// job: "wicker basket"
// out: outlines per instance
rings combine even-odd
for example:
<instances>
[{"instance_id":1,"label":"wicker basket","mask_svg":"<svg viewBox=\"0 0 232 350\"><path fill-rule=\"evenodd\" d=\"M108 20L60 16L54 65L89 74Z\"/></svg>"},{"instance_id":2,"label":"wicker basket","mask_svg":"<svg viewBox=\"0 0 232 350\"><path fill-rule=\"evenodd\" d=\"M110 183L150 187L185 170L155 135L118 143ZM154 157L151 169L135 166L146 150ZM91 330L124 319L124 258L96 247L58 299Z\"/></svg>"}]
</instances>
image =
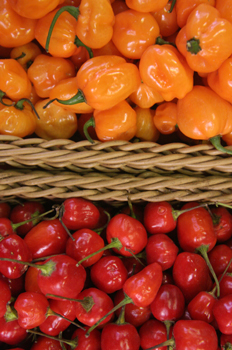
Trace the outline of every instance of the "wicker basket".
<instances>
[{"instance_id":1,"label":"wicker basket","mask_svg":"<svg viewBox=\"0 0 232 350\"><path fill-rule=\"evenodd\" d=\"M58 199L62 200L71 196L81 197L95 201L124 202L128 200L128 194L133 202L166 200L171 201L191 201L232 203L232 157L215 149L211 145L205 144L190 146L183 143L173 143L161 145L151 142L142 142L134 143L119 141L91 144L87 141L56 140L48 141L37 138L22 139L17 137L5 136L0 136L0 165L1 169L0 178L0 198L4 200L16 197L25 199L46 198L54 200Z\"/></svg>"}]
</instances>

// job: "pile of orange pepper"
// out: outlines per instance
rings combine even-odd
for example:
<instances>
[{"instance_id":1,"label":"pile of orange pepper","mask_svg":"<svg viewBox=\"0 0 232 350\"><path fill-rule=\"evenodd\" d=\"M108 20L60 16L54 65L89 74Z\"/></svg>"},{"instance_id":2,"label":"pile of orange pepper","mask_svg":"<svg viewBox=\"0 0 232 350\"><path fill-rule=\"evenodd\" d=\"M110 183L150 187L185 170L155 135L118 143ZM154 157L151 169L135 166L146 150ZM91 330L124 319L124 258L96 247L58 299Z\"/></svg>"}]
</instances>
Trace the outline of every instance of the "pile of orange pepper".
<instances>
[{"instance_id":1,"label":"pile of orange pepper","mask_svg":"<svg viewBox=\"0 0 232 350\"><path fill-rule=\"evenodd\" d=\"M232 0L146 0L32 0L0 0L0 134L24 137L34 134L47 140L58 138L87 137L92 143L94 138L102 142L113 140L137 140L159 142L163 137L166 143L174 139L171 134L190 142L210 142L221 151L232 154L232 151L221 146L221 137L225 146L232 144Z\"/></svg>"}]
</instances>

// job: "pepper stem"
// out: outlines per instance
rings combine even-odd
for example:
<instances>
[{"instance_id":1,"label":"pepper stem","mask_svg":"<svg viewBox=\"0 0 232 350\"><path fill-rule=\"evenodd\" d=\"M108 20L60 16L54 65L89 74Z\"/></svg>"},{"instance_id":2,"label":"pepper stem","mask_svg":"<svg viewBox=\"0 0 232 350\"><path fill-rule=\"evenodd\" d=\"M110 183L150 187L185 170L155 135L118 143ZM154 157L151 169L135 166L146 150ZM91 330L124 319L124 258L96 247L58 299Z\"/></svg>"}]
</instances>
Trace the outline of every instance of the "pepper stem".
<instances>
[{"instance_id":1,"label":"pepper stem","mask_svg":"<svg viewBox=\"0 0 232 350\"><path fill-rule=\"evenodd\" d=\"M177 0L172 0L171 6L169 10L168 9L168 13L171 13L173 11L176 1Z\"/></svg>"},{"instance_id":2,"label":"pepper stem","mask_svg":"<svg viewBox=\"0 0 232 350\"><path fill-rule=\"evenodd\" d=\"M80 103L86 102L83 92L79 89L78 90L77 94L72 97L71 98L67 100L63 100L56 98L55 98L51 100L46 104L43 107L43 109L46 109L52 102L56 101L61 104L66 105L74 105Z\"/></svg>"},{"instance_id":3,"label":"pepper stem","mask_svg":"<svg viewBox=\"0 0 232 350\"><path fill-rule=\"evenodd\" d=\"M89 312L95 304L92 296L88 296L83 298L84 299L79 299L64 297L57 295L47 293L46 296L47 297L54 297L59 299L72 301L77 302L79 302L83 308L84 308L86 312Z\"/></svg>"},{"instance_id":4,"label":"pepper stem","mask_svg":"<svg viewBox=\"0 0 232 350\"><path fill-rule=\"evenodd\" d=\"M224 153L231 154L232 156L232 150L229 150L224 147L221 144L221 140L220 142L221 138L220 135L216 135L218 136L215 136L209 139L209 140L216 149Z\"/></svg>"},{"instance_id":5,"label":"pepper stem","mask_svg":"<svg viewBox=\"0 0 232 350\"><path fill-rule=\"evenodd\" d=\"M14 106L14 103L10 104L5 104L7 103L3 102L3 97L7 94L1 90L0 91L0 103L7 107L8 107Z\"/></svg>"},{"instance_id":6,"label":"pepper stem","mask_svg":"<svg viewBox=\"0 0 232 350\"><path fill-rule=\"evenodd\" d=\"M94 231L98 234L100 235L103 230L108 226L110 219L111 221L111 216L105 209L104 212L106 214L107 218L107 222L101 227L97 229L92 230Z\"/></svg>"},{"instance_id":7,"label":"pepper stem","mask_svg":"<svg viewBox=\"0 0 232 350\"><path fill-rule=\"evenodd\" d=\"M72 15L75 19L77 19L79 14L79 8L74 6L64 6L58 10L55 15L52 21L51 25L49 29L47 38L46 40L45 49L48 54L49 50L49 46L51 37L54 27L56 23L56 22L61 14L66 11L67 12Z\"/></svg>"},{"instance_id":8,"label":"pepper stem","mask_svg":"<svg viewBox=\"0 0 232 350\"><path fill-rule=\"evenodd\" d=\"M75 322L71 320L60 314L55 312L51 309L49 308L47 312L47 317L52 316L60 317L61 318L65 320L79 328L85 331L86 329L79 324L78 324Z\"/></svg>"},{"instance_id":9,"label":"pepper stem","mask_svg":"<svg viewBox=\"0 0 232 350\"><path fill-rule=\"evenodd\" d=\"M78 47L85 47L89 54L89 57L92 58L93 58L93 53L91 48L87 46L76 36L75 39L74 44Z\"/></svg>"},{"instance_id":10,"label":"pepper stem","mask_svg":"<svg viewBox=\"0 0 232 350\"><path fill-rule=\"evenodd\" d=\"M214 279L216 285L217 295L218 299L220 296L220 287L218 279L212 266L208 257L207 250L208 252L208 246L206 245L202 245L195 250L200 253L205 260L210 271Z\"/></svg>"},{"instance_id":11,"label":"pepper stem","mask_svg":"<svg viewBox=\"0 0 232 350\"><path fill-rule=\"evenodd\" d=\"M25 98L22 99L18 101L16 101L18 102L14 104L14 107L20 110L23 110L24 108L23 103L26 102L30 105L38 120L40 120L40 118L33 104L29 99Z\"/></svg>"},{"instance_id":12,"label":"pepper stem","mask_svg":"<svg viewBox=\"0 0 232 350\"><path fill-rule=\"evenodd\" d=\"M188 40L186 44L186 47L187 51L195 55L200 51L203 49L200 46L200 40L195 38L191 38L193 39Z\"/></svg>"},{"instance_id":13,"label":"pepper stem","mask_svg":"<svg viewBox=\"0 0 232 350\"><path fill-rule=\"evenodd\" d=\"M153 347L148 348L145 350L151 350L159 348L166 346L173 347L175 346L175 342L173 338L170 339L166 340L168 341L164 341L164 342L157 345Z\"/></svg>"},{"instance_id":14,"label":"pepper stem","mask_svg":"<svg viewBox=\"0 0 232 350\"><path fill-rule=\"evenodd\" d=\"M19 227L23 225L32 221L32 222L35 221L35 223L39 221L38 219L39 219L54 211L54 209L52 209L45 213L43 213L39 215L34 215L39 212L38 211L33 214L32 215L31 219L29 219L25 221L18 223L12 223L12 228L14 232L18 227Z\"/></svg>"},{"instance_id":15,"label":"pepper stem","mask_svg":"<svg viewBox=\"0 0 232 350\"><path fill-rule=\"evenodd\" d=\"M110 243L97 251L87 256L78 262L77 266L79 266L81 263L97 254L108 249L116 248L116 249L120 250L123 246L119 239L116 237L115 237L111 239L111 243Z\"/></svg>"},{"instance_id":16,"label":"pepper stem","mask_svg":"<svg viewBox=\"0 0 232 350\"><path fill-rule=\"evenodd\" d=\"M20 260L12 259L8 258L0 257L0 261L5 261L17 263L19 264L28 266L36 268L40 270L44 276L50 276L51 274L55 269L55 262L51 261L52 260L47 261L44 265L38 265L34 263L22 261Z\"/></svg>"},{"instance_id":17,"label":"pepper stem","mask_svg":"<svg viewBox=\"0 0 232 350\"><path fill-rule=\"evenodd\" d=\"M90 126L95 127L95 121L93 116L91 116L89 120L87 120L83 127L83 131L88 141L93 144L94 142L90 136L88 132L88 129Z\"/></svg>"},{"instance_id":18,"label":"pepper stem","mask_svg":"<svg viewBox=\"0 0 232 350\"><path fill-rule=\"evenodd\" d=\"M174 220L178 220L176 219L182 214L186 212L188 212L198 208L205 207L208 205L206 204L201 204L195 207L190 208L182 210L172 210L172 215Z\"/></svg>"},{"instance_id":19,"label":"pepper stem","mask_svg":"<svg viewBox=\"0 0 232 350\"><path fill-rule=\"evenodd\" d=\"M176 49L176 45L173 43L165 40L159 36L159 37L156 38L155 44L158 45L171 45L175 47Z\"/></svg>"},{"instance_id":20,"label":"pepper stem","mask_svg":"<svg viewBox=\"0 0 232 350\"><path fill-rule=\"evenodd\" d=\"M105 315L91 327L89 329L85 335L87 337L89 336L91 331L92 331L103 321L110 315L117 310L127 304L133 303L133 301L129 296L125 294L125 296L123 300L113 308Z\"/></svg>"},{"instance_id":21,"label":"pepper stem","mask_svg":"<svg viewBox=\"0 0 232 350\"><path fill-rule=\"evenodd\" d=\"M45 336L50 339L57 340L59 342L64 343L70 346L71 346L72 349L76 349L74 348L77 347L78 343L76 338L75 338L72 340L63 339L48 335L47 333L46 335L43 333L32 330L27 329L26 332L41 336Z\"/></svg>"}]
</instances>

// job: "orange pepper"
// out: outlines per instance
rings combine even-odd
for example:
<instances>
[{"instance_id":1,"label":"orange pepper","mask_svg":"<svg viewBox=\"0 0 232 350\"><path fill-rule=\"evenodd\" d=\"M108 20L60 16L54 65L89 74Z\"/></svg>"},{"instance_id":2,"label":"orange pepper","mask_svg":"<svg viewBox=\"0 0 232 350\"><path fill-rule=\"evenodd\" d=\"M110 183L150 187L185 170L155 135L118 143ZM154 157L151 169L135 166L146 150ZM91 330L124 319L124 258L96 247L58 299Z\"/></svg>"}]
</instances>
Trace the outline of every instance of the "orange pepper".
<instances>
[{"instance_id":1,"label":"orange pepper","mask_svg":"<svg viewBox=\"0 0 232 350\"><path fill-rule=\"evenodd\" d=\"M217 70L226 58L227 59L232 53L232 47L231 43L232 33L232 24L227 20L221 17L219 12L216 8L204 3L198 6L192 11L187 20L186 24L179 32L176 38L176 45L178 49L185 57L190 67L195 71L202 73L208 73Z\"/></svg>"},{"instance_id":2,"label":"orange pepper","mask_svg":"<svg viewBox=\"0 0 232 350\"><path fill-rule=\"evenodd\" d=\"M93 52L94 57L98 56L107 55L115 55L123 57L123 54L119 51L111 39L106 45L101 48L92 50Z\"/></svg>"},{"instance_id":3,"label":"orange pepper","mask_svg":"<svg viewBox=\"0 0 232 350\"><path fill-rule=\"evenodd\" d=\"M45 98L49 97L50 92L56 84L60 81L69 77L75 77L76 73L74 65L70 60L63 58L59 57L55 57L49 56L45 54L42 54L37 56L32 64L28 70L28 76L35 88L36 92L40 97Z\"/></svg>"},{"instance_id":4,"label":"orange pepper","mask_svg":"<svg viewBox=\"0 0 232 350\"><path fill-rule=\"evenodd\" d=\"M56 85L51 91L49 96L50 100L54 100L54 104L61 106L67 110L74 112L78 114L86 113L90 113L93 112L93 108L87 104L84 100L82 102L68 105L58 102L61 101L69 100L76 96L78 92L78 88L76 82L76 77L72 77L74 78L63 79L58 83Z\"/></svg>"},{"instance_id":5,"label":"orange pepper","mask_svg":"<svg viewBox=\"0 0 232 350\"><path fill-rule=\"evenodd\" d=\"M154 17L149 13L143 13L133 10L129 9L120 13L115 16L115 23L113 29L113 33L112 40L115 45L120 52L126 57L133 59L140 59L142 55L146 48L153 44L159 35L159 27Z\"/></svg>"},{"instance_id":6,"label":"orange pepper","mask_svg":"<svg viewBox=\"0 0 232 350\"><path fill-rule=\"evenodd\" d=\"M78 7L80 4L81 0L64 0L63 5L64 6L73 6Z\"/></svg>"},{"instance_id":7,"label":"orange pepper","mask_svg":"<svg viewBox=\"0 0 232 350\"><path fill-rule=\"evenodd\" d=\"M183 0L176 0L175 9L176 9L177 19L178 26L181 28L185 25L188 17L194 8L201 4L201 3L205 3L212 6L215 6L215 0L187 0L189 1ZM222 0L218 0L220 1Z\"/></svg>"},{"instance_id":8,"label":"orange pepper","mask_svg":"<svg viewBox=\"0 0 232 350\"><path fill-rule=\"evenodd\" d=\"M12 106L12 100L6 99L4 97L3 102L7 105L0 104L0 135L8 135L20 137L25 137L34 133L36 125L36 118L34 114L30 105L26 104L20 105L16 108Z\"/></svg>"},{"instance_id":9,"label":"orange pepper","mask_svg":"<svg viewBox=\"0 0 232 350\"><path fill-rule=\"evenodd\" d=\"M195 85L191 92L177 102L177 125L181 132L188 137L197 140L208 140L219 150L232 154L232 151L225 150L220 144L220 136L230 133L232 130L232 107L230 103L223 99L208 87L200 86Z\"/></svg>"},{"instance_id":10,"label":"orange pepper","mask_svg":"<svg viewBox=\"0 0 232 350\"><path fill-rule=\"evenodd\" d=\"M32 19L28 19L21 16L14 11L10 5L9 0L0 0L0 45L7 47L13 48L14 47L23 45L32 41L35 37L35 32L36 20Z\"/></svg>"},{"instance_id":11,"label":"orange pepper","mask_svg":"<svg viewBox=\"0 0 232 350\"><path fill-rule=\"evenodd\" d=\"M168 2L163 8L158 11L152 13L158 24L160 31L160 35L166 37L171 35L175 33L179 28L177 21L176 7L174 6L173 10L170 12L172 4L171 2Z\"/></svg>"},{"instance_id":12,"label":"orange pepper","mask_svg":"<svg viewBox=\"0 0 232 350\"><path fill-rule=\"evenodd\" d=\"M44 1L38 0L29 1L27 0L8 0L13 10L19 14L20 16L33 19L37 19L41 18L53 10L58 6L64 2L66 0L42 0Z\"/></svg>"},{"instance_id":13,"label":"orange pepper","mask_svg":"<svg viewBox=\"0 0 232 350\"><path fill-rule=\"evenodd\" d=\"M231 84L232 76L232 56L229 57L229 58L224 61L220 67L215 71L207 74L207 83L211 89L217 93L220 96L229 102L232 103L232 88Z\"/></svg>"},{"instance_id":14,"label":"orange pepper","mask_svg":"<svg viewBox=\"0 0 232 350\"><path fill-rule=\"evenodd\" d=\"M160 1L149 0L143 1L145 0L126 0L126 3L128 7L137 11L142 12L153 12L161 10L168 2L170 0L158 0Z\"/></svg>"},{"instance_id":15,"label":"orange pepper","mask_svg":"<svg viewBox=\"0 0 232 350\"><path fill-rule=\"evenodd\" d=\"M75 29L76 21L74 17L66 12L65 12L60 15L52 32L51 39L49 45L49 52L52 56L57 57L61 57L65 58L69 57L73 55L79 51L78 45L75 44L76 36ZM44 49L46 46L46 42L50 26L52 22L54 17L58 13L58 8L38 20L35 29L35 38Z\"/></svg>"},{"instance_id":16,"label":"orange pepper","mask_svg":"<svg viewBox=\"0 0 232 350\"><path fill-rule=\"evenodd\" d=\"M78 71L82 64L86 62L90 57L89 58L89 54L86 48L84 47L79 47L79 50L75 54L70 57L69 58L74 65L76 69L76 71Z\"/></svg>"},{"instance_id":17,"label":"orange pepper","mask_svg":"<svg viewBox=\"0 0 232 350\"><path fill-rule=\"evenodd\" d=\"M35 105L35 108L40 118L36 120L36 126L35 131L36 135L42 138L47 140L58 139L68 139L72 137L75 133L77 131L78 125L77 117L75 113L66 110L62 107L54 104L50 104L45 110L43 107L48 101L48 99L38 101Z\"/></svg>"},{"instance_id":18,"label":"orange pepper","mask_svg":"<svg viewBox=\"0 0 232 350\"><path fill-rule=\"evenodd\" d=\"M56 87L51 91L50 98L52 102L54 98L58 102L64 104L65 106L70 105L73 107L84 102L94 109L104 110L110 108L129 97L129 95L139 87L140 83L140 76L139 71L136 65L131 63L127 63L124 58L117 56L109 56L100 56L92 58L85 62L78 71L76 77L76 89L78 89L78 93L74 96L67 100L61 97L62 95ZM64 91L63 96L68 93Z\"/></svg>"},{"instance_id":19,"label":"orange pepper","mask_svg":"<svg viewBox=\"0 0 232 350\"><path fill-rule=\"evenodd\" d=\"M84 131L87 138L90 142L93 142L86 131L89 126L94 126L97 136L100 141L107 141L120 140L129 141L135 136L137 128L136 119L136 113L129 103L124 100L111 108L103 111L97 110L94 111L93 118L90 118L88 122L84 125Z\"/></svg>"},{"instance_id":20,"label":"orange pepper","mask_svg":"<svg viewBox=\"0 0 232 350\"><path fill-rule=\"evenodd\" d=\"M64 6L58 10L54 17L52 21L49 29L45 46L46 51L51 53L50 44L50 39L56 24L56 22L60 16L64 15L64 12L68 12L75 19L75 23L74 28L76 36L76 43L80 46L84 46L89 49L90 56L92 58L91 49L96 48L100 48L105 45L111 40L113 33L114 15L111 4L109 0L82 0L79 7L71 6Z\"/></svg>"},{"instance_id":21,"label":"orange pepper","mask_svg":"<svg viewBox=\"0 0 232 350\"><path fill-rule=\"evenodd\" d=\"M232 130L230 133L223 135L222 136L223 141L226 142L227 145L230 146L232 145Z\"/></svg>"},{"instance_id":22,"label":"orange pepper","mask_svg":"<svg viewBox=\"0 0 232 350\"><path fill-rule=\"evenodd\" d=\"M111 40L113 33L114 15L111 4L109 0L82 0L79 7L79 13L77 22L76 27L76 34L80 41L85 45L93 49L97 49L102 47L108 43Z\"/></svg>"},{"instance_id":23,"label":"orange pepper","mask_svg":"<svg viewBox=\"0 0 232 350\"><path fill-rule=\"evenodd\" d=\"M21 65L17 61L13 59L2 59L0 62L0 84L1 96L8 95L6 96L13 100L18 100L24 98L29 98L31 91L31 83L25 71Z\"/></svg>"},{"instance_id":24,"label":"orange pepper","mask_svg":"<svg viewBox=\"0 0 232 350\"><path fill-rule=\"evenodd\" d=\"M156 104L161 102L165 100L164 99L162 96L156 89L152 88L143 82L141 81L140 85L136 91L135 91L129 96L130 100L138 106L142 108L149 108Z\"/></svg>"},{"instance_id":25,"label":"orange pepper","mask_svg":"<svg viewBox=\"0 0 232 350\"><path fill-rule=\"evenodd\" d=\"M230 0L216 0L216 4L215 5L216 9L220 12L221 16L226 19L232 23L232 1Z\"/></svg>"},{"instance_id":26,"label":"orange pepper","mask_svg":"<svg viewBox=\"0 0 232 350\"><path fill-rule=\"evenodd\" d=\"M156 111L149 108L142 108L138 106L133 110L135 110L137 119L137 130L135 136L141 140L144 141L156 142L158 140L159 136L159 132L153 122L153 117Z\"/></svg>"},{"instance_id":27,"label":"orange pepper","mask_svg":"<svg viewBox=\"0 0 232 350\"><path fill-rule=\"evenodd\" d=\"M153 120L154 124L161 134L169 135L176 131L177 121L177 107L176 103L172 102L165 102L161 104L156 108Z\"/></svg>"},{"instance_id":28,"label":"orange pepper","mask_svg":"<svg viewBox=\"0 0 232 350\"><path fill-rule=\"evenodd\" d=\"M31 42L24 45L13 48L10 53L10 57L17 60L24 69L27 70L33 62L36 57L40 54L42 53L40 48L36 43L32 42Z\"/></svg>"},{"instance_id":29,"label":"orange pepper","mask_svg":"<svg viewBox=\"0 0 232 350\"><path fill-rule=\"evenodd\" d=\"M139 68L142 81L157 91L166 101L170 101L176 98L183 98L193 87L193 70L188 65L184 58L178 51L176 48L170 45L165 44L163 45L152 45L147 48L140 59Z\"/></svg>"}]
</instances>

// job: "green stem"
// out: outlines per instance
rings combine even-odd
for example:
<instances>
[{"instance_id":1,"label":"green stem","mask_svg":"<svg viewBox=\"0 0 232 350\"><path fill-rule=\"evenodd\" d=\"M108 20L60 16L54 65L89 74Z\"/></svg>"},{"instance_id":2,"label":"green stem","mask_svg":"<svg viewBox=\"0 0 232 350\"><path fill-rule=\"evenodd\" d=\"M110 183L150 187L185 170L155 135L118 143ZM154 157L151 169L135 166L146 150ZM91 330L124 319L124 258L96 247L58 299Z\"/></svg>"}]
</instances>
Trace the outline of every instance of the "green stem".
<instances>
[{"instance_id":1,"label":"green stem","mask_svg":"<svg viewBox=\"0 0 232 350\"><path fill-rule=\"evenodd\" d=\"M76 95L75 95L71 98L67 100L63 100L55 98L51 100L46 104L43 107L43 109L46 109L52 102L56 101L60 103L60 104L67 105L73 105L81 103L86 102L83 92L79 89L78 90L78 91Z\"/></svg>"},{"instance_id":2,"label":"green stem","mask_svg":"<svg viewBox=\"0 0 232 350\"><path fill-rule=\"evenodd\" d=\"M172 321L167 321L169 320L165 321L164 322L166 328L167 336L167 340L169 340L170 329L173 323Z\"/></svg>"},{"instance_id":3,"label":"green stem","mask_svg":"<svg viewBox=\"0 0 232 350\"><path fill-rule=\"evenodd\" d=\"M173 347L175 346L175 342L173 338L169 339L168 340L153 347L148 348L145 350L151 350L159 348L166 346L170 346Z\"/></svg>"},{"instance_id":4,"label":"green stem","mask_svg":"<svg viewBox=\"0 0 232 350\"><path fill-rule=\"evenodd\" d=\"M93 58L93 53L91 48L87 46L82 42L80 40L76 35L74 43L77 47L85 47L89 54L89 57L92 58Z\"/></svg>"},{"instance_id":5,"label":"green stem","mask_svg":"<svg viewBox=\"0 0 232 350\"><path fill-rule=\"evenodd\" d=\"M203 49L200 46L200 40L195 38L191 38L193 39L188 40L186 44L186 47L187 51L195 55L200 51Z\"/></svg>"},{"instance_id":6,"label":"green stem","mask_svg":"<svg viewBox=\"0 0 232 350\"><path fill-rule=\"evenodd\" d=\"M223 349L228 350L232 350L232 344L228 342L223 346Z\"/></svg>"},{"instance_id":7,"label":"green stem","mask_svg":"<svg viewBox=\"0 0 232 350\"><path fill-rule=\"evenodd\" d=\"M10 322L13 321L18 320L18 317L17 312L14 308L7 304L6 307L6 312L4 316L4 318L6 322Z\"/></svg>"},{"instance_id":8,"label":"green stem","mask_svg":"<svg viewBox=\"0 0 232 350\"><path fill-rule=\"evenodd\" d=\"M111 221L111 216L108 212L104 210L104 212L107 216L107 222L101 227L97 229L92 230L94 231L98 234L100 235L103 230L108 226L110 219Z\"/></svg>"},{"instance_id":9,"label":"green stem","mask_svg":"<svg viewBox=\"0 0 232 350\"><path fill-rule=\"evenodd\" d=\"M85 336L88 337L93 330L103 321L110 315L117 310L127 304L133 303L132 299L127 295L125 295L124 299L118 304L113 308L105 315L91 327L90 327Z\"/></svg>"},{"instance_id":10,"label":"green stem","mask_svg":"<svg viewBox=\"0 0 232 350\"><path fill-rule=\"evenodd\" d=\"M50 260L48 261L43 265L38 265L34 263L27 262L19 260L13 259L8 258L0 257L0 261L5 261L17 263L19 264L28 266L36 268L40 270L44 276L50 276L54 271L56 267L56 263Z\"/></svg>"},{"instance_id":11,"label":"green stem","mask_svg":"<svg viewBox=\"0 0 232 350\"><path fill-rule=\"evenodd\" d=\"M74 322L75 321L70 320L64 316L59 314L55 312L51 309L49 308L47 312L47 317L52 316L60 317L61 318L76 326L76 327L81 329L85 331L86 329L81 326L81 325Z\"/></svg>"},{"instance_id":12,"label":"green stem","mask_svg":"<svg viewBox=\"0 0 232 350\"><path fill-rule=\"evenodd\" d=\"M200 253L205 260L210 271L214 279L216 285L217 295L218 299L220 296L220 287L218 279L212 266L208 257L207 250L208 252L208 246L204 245L202 245L195 250Z\"/></svg>"},{"instance_id":13,"label":"green stem","mask_svg":"<svg viewBox=\"0 0 232 350\"><path fill-rule=\"evenodd\" d=\"M36 223L40 220L39 219L54 211L54 209L52 209L45 213L43 213L39 215L34 215L39 212L37 211L36 213L32 214L32 215L31 219L29 219L25 221L18 223L13 223L11 224L13 231L17 230L17 228L21 226L30 222L32 222Z\"/></svg>"},{"instance_id":14,"label":"green stem","mask_svg":"<svg viewBox=\"0 0 232 350\"><path fill-rule=\"evenodd\" d=\"M221 203L216 203L216 207L221 206L225 207L229 209L232 209L232 206L231 206L227 204Z\"/></svg>"},{"instance_id":15,"label":"green stem","mask_svg":"<svg viewBox=\"0 0 232 350\"><path fill-rule=\"evenodd\" d=\"M216 149L224 153L226 153L232 155L232 150L229 150L222 146L221 143L221 137L222 136L219 135L215 136L209 139L209 140Z\"/></svg>"},{"instance_id":16,"label":"green stem","mask_svg":"<svg viewBox=\"0 0 232 350\"><path fill-rule=\"evenodd\" d=\"M86 122L83 127L83 131L88 141L93 144L94 142L90 136L88 132L88 128L91 126L95 128L95 121L93 116L90 116L92 117L88 120Z\"/></svg>"},{"instance_id":17,"label":"green stem","mask_svg":"<svg viewBox=\"0 0 232 350\"><path fill-rule=\"evenodd\" d=\"M82 299L81 300L79 299L64 297L57 295L47 293L46 296L47 297L54 297L59 299L72 301L80 303L81 305L85 310L87 312L91 311L92 308L95 304L92 296L89 296L85 297Z\"/></svg>"},{"instance_id":18,"label":"green stem","mask_svg":"<svg viewBox=\"0 0 232 350\"><path fill-rule=\"evenodd\" d=\"M67 233L69 237L70 237L73 242L76 240L74 238L66 226L63 222L62 219L64 212L64 205L61 205L59 209L59 220L61 224Z\"/></svg>"},{"instance_id":19,"label":"green stem","mask_svg":"<svg viewBox=\"0 0 232 350\"><path fill-rule=\"evenodd\" d=\"M206 204L201 204L195 207L190 208L182 210L172 210L173 219L176 221L179 216L184 213L187 212L191 211L198 208L205 207L208 205Z\"/></svg>"},{"instance_id":20,"label":"green stem","mask_svg":"<svg viewBox=\"0 0 232 350\"><path fill-rule=\"evenodd\" d=\"M2 98L3 100L3 97L7 94L1 90L0 91L0 103L3 105L7 107L11 107L14 106L15 103L9 104L5 104L7 103L3 102Z\"/></svg>"},{"instance_id":21,"label":"green stem","mask_svg":"<svg viewBox=\"0 0 232 350\"><path fill-rule=\"evenodd\" d=\"M23 110L24 108L23 103L26 102L30 105L38 120L40 120L40 118L33 104L29 99L25 98L22 99L18 101L16 101L18 102L14 104L14 107L20 110Z\"/></svg>"},{"instance_id":22,"label":"green stem","mask_svg":"<svg viewBox=\"0 0 232 350\"><path fill-rule=\"evenodd\" d=\"M168 12L169 13L171 13L173 11L176 1L177 0L172 0L172 3L170 8Z\"/></svg>"},{"instance_id":23,"label":"green stem","mask_svg":"<svg viewBox=\"0 0 232 350\"><path fill-rule=\"evenodd\" d=\"M39 332L32 330L28 330L30 329L26 330L29 334L30 333L41 336L51 339L56 340L59 342L65 343L66 344L70 346L71 346L72 349L75 349L77 347L78 343L76 338L75 338L72 340L63 339L52 336Z\"/></svg>"},{"instance_id":24,"label":"green stem","mask_svg":"<svg viewBox=\"0 0 232 350\"><path fill-rule=\"evenodd\" d=\"M114 322L118 325L121 325L125 323L125 306L127 305L123 305L122 309L121 310L118 318L116 322Z\"/></svg>"},{"instance_id":25,"label":"green stem","mask_svg":"<svg viewBox=\"0 0 232 350\"><path fill-rule=\"evenodd\" d=\"M20 59L25 57L27 55L23 52L22 51L21 55L13 59L17 60L16 61Z\"/></svg>"},{"instance_id":26,"label":"green stem","mask_svg":"<svg viewBox=\"0 0 232 350\"><path fill-rule=\"evenodd\" d=\"M61 14L66 11L67 12L72 15L75 19L77 19L79 14L79 8L78 8L74 6L64 6L58 10L55 15L52 21L51 25L49 29L48 35L46 40L45 49L48 54L49 50L49 46L51 37L54 27L56 23L56 22Z\"/></svg>"},{"instance_id":27,"label":"green stem","mask_svg":"<svg viewBox=\"0 0 232 350\"><path fill-rule=\"evenodd\" d=\"M135 215L132 203L128 194L127 198L128 204L130 211L130 216L135 219L137 219L136 215Z\"/></svg>"},{"instance_id":28,"label":"green stem","mask_svg":"<svg viewBox=\"0 0 232 350\"><path fill-rule=\"evenodd\" d=\"M88 259L103 251L105 251L105 250L114 248L120 250L123 246L119 239L116 237L115 237L111 239L111 243L110 243L97 251L87 256L78 262L77 266L78 266L83 262Z\"/></svg>"},{"instance_id":29,"label":"green stem","mask_svg":"<svg viewBox=\"0 0 232 350\"><path fill-rule=\"evenodd\" d=\"M173 43L165 40L159 36L159 37L156 38L155 44L158 45L170 45L175 47L176 49L176 45Z\"/></svg>"}]
</instances>

